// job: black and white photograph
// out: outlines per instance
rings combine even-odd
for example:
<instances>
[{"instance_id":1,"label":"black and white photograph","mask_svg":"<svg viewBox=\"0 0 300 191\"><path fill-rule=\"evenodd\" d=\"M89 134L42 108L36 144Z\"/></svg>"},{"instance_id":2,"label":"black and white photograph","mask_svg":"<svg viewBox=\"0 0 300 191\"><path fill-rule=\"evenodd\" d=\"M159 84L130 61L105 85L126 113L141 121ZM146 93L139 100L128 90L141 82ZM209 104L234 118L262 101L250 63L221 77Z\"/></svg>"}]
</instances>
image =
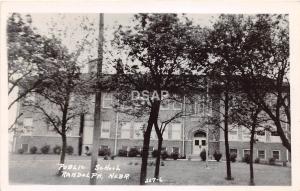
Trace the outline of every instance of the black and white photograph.
<instances>
[{"instance_id":1,"label":"black and white photograph","mask_svg":"<svg viewBox=\"0 0 300 191\"><path fill-rule=\"evenodd\" d=\"M9 185L83 185L192 186L292 186L293 153L298 150L293 146L291 133L294 129L292 121L293 114L291 109L290 72L291 30L289 13L223 13L157 12L152 11L128 13L71 12L8 12L3 20L5 27L5 44L0 44L5 48L7 64L5 68L7 89L7 127L1 128L7 131L7 168Z\"/></svg>"}]
</instances>

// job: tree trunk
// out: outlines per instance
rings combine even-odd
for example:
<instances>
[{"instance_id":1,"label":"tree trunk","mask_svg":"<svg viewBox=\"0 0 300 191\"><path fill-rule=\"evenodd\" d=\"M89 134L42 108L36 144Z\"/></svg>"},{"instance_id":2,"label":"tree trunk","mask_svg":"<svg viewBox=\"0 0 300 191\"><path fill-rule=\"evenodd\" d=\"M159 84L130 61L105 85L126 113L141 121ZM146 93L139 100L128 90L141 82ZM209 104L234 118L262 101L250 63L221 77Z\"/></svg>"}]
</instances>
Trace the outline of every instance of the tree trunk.
<instances>
[{"instance_id":1,"label":"tree trunk","mask_svg":"<svg viewBox=\"0 0 300 191\"><path fill-rule=\"evenodd\" d=\"M162 144L163 140L161 132L159 131L159 136L157 130L158 130L160 129L156 129L159 127L156 128L155 126L156 133L157 131L158 139L158 145L157 152L156 163L154 177L157 179L159 179L160 163L161 156Z\"/></svg>"},{"instance_id":2,"label":"tree trunk","mask_svg":"<svg viewBox=\"0 0 300 191\"><path fill-rule=\"evenodd\" d=\"M225 96L224 107L225 111L224 119L224 132L225 146L226 164L226 169L227 175L226 180L231 180L233 179L231 173L231 169L230 152L229 148L228 131L228 125L229 107L229 97L228 92L225 91Z\"/></svg>"},{"instance_id":3,"label":"tree trunk","mask_svg":"<svg viewBox=\"0 0 300 191\"><path fill-rule=\"evenodd\" d=\"M281 139L283 147L284 146L290 153L291 151L291 145L289 140L288 140L284 131L282 128L282 126L280 120L281 119L277 119L275 124L277 128L277 132L279 135Z\"/></svg>"},{"instance_id":4,"label":"tree trunk","mask_svg":"<svg viewBox=\"0 0 300 191\"><path fill-rule=\"evenodd\" d=\"M81 156L82 152L83 137L84 121L84 114L81 114L80 117L80 123L79 134L78 149L78 155Z\"/></svg>"},{"instance_id":5,"label":"tree trunk","mask_svg":"<svg viewBox=\"0 0 300 191\"><path fill-rule=\"evenodd\" d=\"M65 134L63 134L62 137L62 147L60 155L60 163L62 166L65 162L66 149L67 145L67 139ZM63 167L60 167L60 168L57 173L58 176L61 176L63 172Z\"/></svg>"},{"instance_id":6,"label":"tree trunk","mask_svg":"<svg viewBox=\"0 0 300 191\"><path fill-rule=\"evenodd\" d=\"M249 160L250 164L249 162L250 170L250 180L249 185L255 185L254 181L254 177L253 162L253 153L254 137L254 131L253 128L251 132L250 145L250 162Z\"/></svg>"},{"instance_id":7,"label":"tree trunk","mask_svg":"<svg viewBox=\"0 0 300 191\"><path fill-rule=\"evenodd\" d=\"M142 160L140 176L140 185L145 185L146 178L147 174L147 168L148 156L150 140L151 133L153 125L157 120L158 118L160 102L158 101L154 101L153 105L152 105L150 114L148 122L147 128L144 134L143 147L142 156Z\"/></svg>"}]
</instances>

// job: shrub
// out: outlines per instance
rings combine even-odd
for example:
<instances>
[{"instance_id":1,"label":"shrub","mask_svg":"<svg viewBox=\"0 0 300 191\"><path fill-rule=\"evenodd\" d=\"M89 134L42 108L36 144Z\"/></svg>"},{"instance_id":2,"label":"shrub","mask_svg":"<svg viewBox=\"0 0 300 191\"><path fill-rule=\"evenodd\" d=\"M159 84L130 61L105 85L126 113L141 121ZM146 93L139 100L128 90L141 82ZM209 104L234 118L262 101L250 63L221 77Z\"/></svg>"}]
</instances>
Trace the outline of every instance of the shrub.
<instances>
[{"instance_id":1,"label":"shrub","mask_svg":"<svg viewBox=\"0 0 300 191\"><path fill-rule=\"evenodd\" d=\"M161 154L162 159L165 160L169 157L169 153L168 155L167 151L163 151Z\"/></svg>"},{"instance_id":2,"label":"shrub","mask_svg":"<svg viewBox=\"0 0 300 191\"><path fill-rule=\"evenodd\" d=\"M230 161L232 162L236 162L237 154L235 153L230 153Z\"/></svg>"},{"instance_id":3,"label":"shrub","mask_svg":"<svg viewBox=\"0 0 300 191\"><path fill-rule=\"evenodd\" d=\"M128 151L128 156L131 157L138 157L136 156L140 154L140 153L137 148L130 148L129 153Z\"/></svg>"},{"instance_id":4,"label":"shrub","mask_svg":"<svg viewBox=\"0 0 300 191\"><path fill-rule=\"evenodd\" d=\"M179 157L179 153L177 152L173 152L172 151L171 156L174 160L177 160Z\"/></svg>"},{"instance_id":5,"label":"shrub","mask_svg":"<svg viewBox=\"0 0 300 191\"><path fill-rule=\"evenodd\" d=\"M26 151L22 148L20 148L19 150L18 148L18 153L21 154L22 154Z\"/></svg>"},{"instance_id":6,"label":"shrub","mask_svg":"<svg viewBox=\"0 0 300 191\"><path fill-rule=\"evenodd\" d=\"M53 148L53 153L56 154L60 154L61 150L61 147L57 145Z\"/></svg>"},{"instance_id":7,"label":"shrub","mask_svg":"<svg viewBox=\"0 0 300 191\"><path fill-rule=\"evenodd\" d=\"M118 151L118 155L123 157L127 157L128 152L125 150L121 149Z\"/></svg>"},{"instance_id":8,"label":"shrub","mask_svg":"<svg viewBox=\"0 0 300 191\"><path fill-rule=\"evenodd\" d=\"M111 160L114 160L116 156L117 155L112 155L111 158Z\"/></svg>"},{"instance_id":9,"label":"shrub","mask_svg":"<svg viewBox=\"0 0 300 191\"><path fill-rule=\"evenodd\" d=\"M158 155L158 149L157 151L156 149L152 151L152 157L156 158Z\"/></svg>"},{"instance_id":10,"label":"shrub","mask_svg":"<svg viewBox=\"0 0 300 191\"><path fill-rule=\"evenodd\" d=\"M104 159L104 160L108 160L109 159L107 154L106 156L105 154Z\"/></svg>"},{"instance_id":11,"label":"shrub","mask_svg":"<svg viewBox=\"0 0 300 191\"><path fill-rule=\"evenodd\" d=\"M200 158L203 160L201 161L206 161L206 151L204 148L200 153Z\"/></svg>"},{"instance_id":12,"label":"shrub","mask_svg":"<svg viewBox=\"0 0 300 191\"><path fill-rule=\"evenodd\" d=\"M178 158L182 159L186 159L186 155L184 154L185 155L180 155L180 157Z\"/></svg>"},{"instance_id":13,"label":"shrub","mask_svg":"<svg viewBox=\"0 0 300 191\"><path fill-rule=\"evenodd\" d=\"M111 154L111 152L109 148L101 148L103 149L99 149L98 154L100 156L110 156Z\"/></svg>"},{"instance_id":14,"label":"shrub","mask_svg":"<svg viewBox=\"0 0 300 191\"><path fill-rule=\"evenodd\" d=\"M74 151L73 147L71 146L67 146L66 149L66 153L70 155L72 155Z\"/></svg>"},{"instance_id":15,"label":"shrub","mask_svg":"<svg viewBox=\"0 0 300 191\"><path fill-rule=\"evenodd\" d=\"M50 149L50 145L44 145L41 149L41 153L46 154L48 154Z\"/></svg>"},{"instance_id":16,"label":"shrub","mask_svg":"<svg viewBox=\"0 0 300 191\"><path fill-rule=\"evenodd\" d=\"M38 150L36 146L34 146L30 148L30 152L31 154L35 154L37 151Z\"/></svg>"},{"instance_id":17,"label":"shrub","mask_svg":"<svg viewBox=\"0 0 300 191\"><path fill-rule=\"evenodd\" d=\"M256 158L254 161L254 163L260 163L260 158Z\"/></svg>"},{"instance_id":18,"label":"shrub","mask_svg":"<svg viewBox=\"0 0 300 191\"><path fill-rule=\"evenodd\" d=\"M219 162L222 156L223 155L219 152L217 152L215 151L213 155L215 160Z\"/></svg>"},{"instance_id":19,"label":"shrub","mask_svg":"<svg viewBox=\"0 0 300 191\"><path fill-rule=\"evenodd\" d=\"M269 164L271 165L275 165L275 163L276 159L274 158L269 158Z\"/></svg>"},{"instance_id":20,"label":"shrub","mask_svg":"<svg viewBox=\"0 0 300 191\"><path fill-rule=\"evenodd\" d=\"M250 162L250 156L251 155L247 154L242 158L242 162L246 162L248 165Z\"/></svg>"}]
</instances>

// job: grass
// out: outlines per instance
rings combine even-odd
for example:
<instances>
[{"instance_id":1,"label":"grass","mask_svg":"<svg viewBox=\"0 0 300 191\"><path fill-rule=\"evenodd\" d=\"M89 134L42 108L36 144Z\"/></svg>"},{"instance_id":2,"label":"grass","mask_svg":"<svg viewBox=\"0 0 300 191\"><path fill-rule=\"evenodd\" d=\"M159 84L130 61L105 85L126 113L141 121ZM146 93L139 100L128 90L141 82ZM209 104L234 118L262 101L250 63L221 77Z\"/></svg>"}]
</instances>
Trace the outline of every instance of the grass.
<instances>
[{"instance_id":1,"label":"grass","mask_svg":"<svg viewBox=\"0 0 300 191\"><path fill-rule=\"evenodd\" d=\"M160 167L160 176L163 182L157 183L150 183L148 184L171 185L248 185L249 181L249 165L240 162L232 163L232 174L235 180L225 180L226 172L226 166L225 162L209 162L209 168L205 168L205 163L201 161L180 161L166 160L165 165ZM66 178L55 176L58 168L59 155L22 155L14 154L10 155L9 168L9 178L10 184L33 184L56 185L89 185L89 179L85 177L75 178ZM103 157L99 157L98 163L102 166L109 164L113 166L119 165L120 169L117 173L126 174L130 174L129 179L109 179L108 177L111 172L117 172L115 171L101 171L102 173L103 179L98 179L97 184L106 185L139 185L139 175L141 162L141 158L134 158L118 157L114 160L103 160ZM291 167L286 167L254 164L255 185L291 185ZM76 156L67 156L65 165L80 165L85 167L85 169L77 170L65 170L71 172L75 172L88 173L90 166L90 157ZM147 178L152 178L154 173L154 166L148 166ZM148 160L152 161L155 160L151 158Z\"/></svg>"}]
</instances>

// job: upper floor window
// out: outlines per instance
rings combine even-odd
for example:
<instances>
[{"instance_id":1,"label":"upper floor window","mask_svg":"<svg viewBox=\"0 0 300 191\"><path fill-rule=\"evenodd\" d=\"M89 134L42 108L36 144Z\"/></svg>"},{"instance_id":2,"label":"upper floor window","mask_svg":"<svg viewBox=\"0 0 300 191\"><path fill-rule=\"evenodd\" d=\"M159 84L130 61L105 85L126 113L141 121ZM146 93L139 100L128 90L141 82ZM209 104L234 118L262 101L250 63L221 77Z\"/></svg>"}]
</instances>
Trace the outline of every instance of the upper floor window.
<instances>
[{"instance_id":1,"label":"upper floor window","mask_svg":"<svg viewBox=\"0 0 300 191\"><path fill-rule=\"evenodd\" d=\"M173 105L173 109L176 110L181 110L182 108L182 103L177 101L174 101Z\"/></svg>"},{"instance_id":2,"label":"upper floor window","mask_svg":"<svg viewBox=\"0 0 300 191\"><path fill-rule=\"evenodd\" d=\"M112 108L113 100L113 95L110 93L104 93L103 96L103 108Z\"/></svg>"},{"instance_id":3,"label":"upper floor window","mask_svg":"<svg viewBox=\"0 0 300 191\"><path fill-rule=\"evenodd\" d=\"M172 139L175 140L180 140L181 138L181 123L174 123L172 124L171 125Z\"/></svg>"},{"instance_id":4,"label":"upper floor window","mask_svg":"<svg viewBox=\"0 0 300 191\"><path fill-rule=\"evenodd\" d=\"M33 118L24 118L23 121L24 134L31 134L33 127Z\"/></svg>"},{"instance_id":5,"label":"upper floor window","mask_svg":"<svg viewBox=\"0 0 300 191\"><path fill-rule=\"evenodd\" d=\"M163 110L169 110L170 108L170 104L168 100L163 100L160 105L160 109Z\"/></svg>"},{"instance_id":6,"label":"upper floor window","mask_svg":"<svg viewBox=\"0 0 300 191\"><path fill-rule=\"evenodd\" d=\"M121 138L125 139L129 139L130 137L130 133L131 123L129 122L122 122L120 123L121 131Z\"/></svg>"},{"instance_id":7,"label":"upper floor window","mask_svg":"<svg viewBox=\"0 0 300 191\"><path fill-rule=\"evenodd\" d=\"M101 130L101 138L109 138L110 136L110 121L102 121Z\"/></svg>"},{"instance_id":8,"label":"upper floor window","mask_svg":"<svg viewBox=\"0 0 300 191\"><path fill-rule=\"evenodd\" d=\"M143 139L143 129L144 123L140 122L135 122L134 125L134 136L132 136L136 139Z\"/></svg>"}]
</instances>

